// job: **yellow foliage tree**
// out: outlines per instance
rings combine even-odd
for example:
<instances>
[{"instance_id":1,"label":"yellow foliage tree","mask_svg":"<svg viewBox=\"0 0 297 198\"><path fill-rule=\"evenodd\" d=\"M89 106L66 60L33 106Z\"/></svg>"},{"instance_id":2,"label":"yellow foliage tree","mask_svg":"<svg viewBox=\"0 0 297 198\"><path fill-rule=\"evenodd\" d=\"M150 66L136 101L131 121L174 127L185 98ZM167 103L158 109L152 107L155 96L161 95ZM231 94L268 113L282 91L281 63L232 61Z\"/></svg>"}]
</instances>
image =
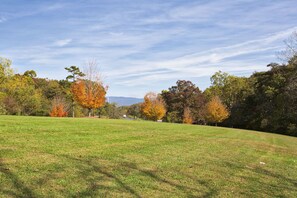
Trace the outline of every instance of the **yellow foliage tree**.
<instances>
[{"instance_id":1,"label":"yellow foliage tree","mask_svg":"<svg viewBox=\"0 0 297 198\"><path fill-rule=\"evenodd\" d=\"M156 121L161 119L165 116L166 112L166 109L163 101L161 98L161 97L154 93L150 92L151 93L146 94L144 98L144 102L142 103L141 108L142 113L147 119Z\"/></svg>"},{"instance_id":2,"label":"yellow foliage tree","mask_svg":"<svg viewBox=\"0 0 297 198\"><path fill-rule=\"evenodd\" d=\"M188 124L192 124L193 122L193 120L190 109L189 108L185 108L183 118L183 123Z\"/></svg>"},{"instance_id":3,"label":"yellow foliage tree","mask_svg":"<svg viewBox=\"0 0 297 198\"><path fill-rule=\"evenodd\" d=\"M206 104L206 118L208 122L215 123L217 126L217 123L219 123L223 121L229 117L229 113L226 107L221 101L219 97L215 96Z\"/></svg>"}]
</instances>

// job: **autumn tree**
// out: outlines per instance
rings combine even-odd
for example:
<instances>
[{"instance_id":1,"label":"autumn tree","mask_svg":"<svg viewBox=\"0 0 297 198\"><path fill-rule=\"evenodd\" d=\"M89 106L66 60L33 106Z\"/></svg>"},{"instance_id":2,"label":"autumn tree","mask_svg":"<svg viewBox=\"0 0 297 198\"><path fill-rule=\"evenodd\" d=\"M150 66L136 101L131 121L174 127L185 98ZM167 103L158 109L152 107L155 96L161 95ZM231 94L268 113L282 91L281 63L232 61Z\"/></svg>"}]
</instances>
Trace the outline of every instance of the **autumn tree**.
<instances>
[{"instance_id":1,"label":"autumn tree","mask_svg":"<svg viewBox=\"0 0 297 198\"><path fill-rule=\"evenodd\" d=\"M229 117L229 113L225 105L221 102L220 98L216 96L217 97L213 97L206 105L206 118L208 122L217 124L223 121Z\"/></svg>"},{"instance_id":2,"label":"autumn tree","mask_svg":"<svg viewBox=\"0 0 297 198\"><path fill-rule=\"evenodd\" d=\"M188 124L192 124L193 122L193 120L190 109L188 108L187 107L184 111L183 119L183 123Z\"/></svg>"},{"instance_id":3,"label":"autumn tree","mask_svg":"<svg viewBox=\"0 0 297 198\"><path fill-rule=\"evenodd\" d=\"M157 121L157 120L161 120L165 115L166 113L166 109L163 101L160 95L151 92L147 94L146 94L144 98L144 101L141 106L141 111L142 113L147 119Z\"/></svg>"},{"instance_id":4,"label":"autumn tree","mask_svg":"<svg viewBox=\"0 0 297 198\"><path fill-rule=\"evenodd\" d=\"M56 97L53 99L52 106L50 113L49 113L51 117L66 117L68 115L67 111L68 109L67 104L63 98L61 97Z\"/></svg>"},{"instance_id":5,"label":"autumn tree","mask_svg":"<svg viewBox=\"0 0 297 198\"><path fill-rule=\"evenodd\" d=\"M96 61L95 60L87 62L86 66L85 71L84 70L85 75L84 77L77 80L73 83L71 90L75 101L83 107L88 109L89 115L90 118L92 110L92 109L99 108L103 106L105 102L105 97L107 88L108 87L103 85L102 77L101 76L97 69L98 65Z\"/></svg>"}]
</instances>

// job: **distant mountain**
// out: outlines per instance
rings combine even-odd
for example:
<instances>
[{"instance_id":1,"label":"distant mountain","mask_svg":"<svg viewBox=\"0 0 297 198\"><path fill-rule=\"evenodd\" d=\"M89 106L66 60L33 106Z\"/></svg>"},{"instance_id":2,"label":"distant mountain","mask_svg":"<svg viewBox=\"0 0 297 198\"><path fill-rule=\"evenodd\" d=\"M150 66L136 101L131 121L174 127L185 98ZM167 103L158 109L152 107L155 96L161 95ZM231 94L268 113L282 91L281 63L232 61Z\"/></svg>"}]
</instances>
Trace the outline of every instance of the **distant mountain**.
<instances>
[{"instance_id":1,"label":"distant mountain","mask_svg":"<svg viewBox=\"0 0 297 198\"><path fill-rule=\"evenodd\" d=\"M110 96L108 97L107 98L107 102L112 103L116 103L120 106L130 106L130 105L143 102L143 99L139 98L127 97L122 97Z\"/></svg>"}]
</instances>

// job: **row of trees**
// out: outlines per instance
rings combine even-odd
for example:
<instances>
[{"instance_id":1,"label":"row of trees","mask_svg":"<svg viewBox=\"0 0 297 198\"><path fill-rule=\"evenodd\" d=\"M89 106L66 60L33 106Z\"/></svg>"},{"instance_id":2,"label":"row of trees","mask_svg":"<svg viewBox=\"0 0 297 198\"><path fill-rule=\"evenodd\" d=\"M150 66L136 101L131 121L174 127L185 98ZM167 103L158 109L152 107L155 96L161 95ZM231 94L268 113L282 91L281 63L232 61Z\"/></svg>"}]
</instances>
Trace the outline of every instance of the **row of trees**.
<instances>
[{"instance_id":1,"label":"row of trees","mask_svg":"<svg viewBox=\"0 0 297 198\"><path fill-rule=\"evenodd\" d=\"M229 115L227 108L221 101L219 97L215 95L208 100L198 87L190 81L180 80L175 84L177 85L171 87L167 90L163 90L161 94L152 93L148 93L144 98L144 102L140 106L139 110L140 112L138 115L142 116L147 119L152 120L158 120L163 119L168 122L180 123L193 124L191 123L200 124L204 124L208 123L217 125L217 123L220 123L226 119ZM136 114L128 108L128 115L131 111L135 116ZM132 106L134 110L136 106Z\"/></svg>"},{"instance_id":2,"label":"row of trees","mask_svg":"<svg viewBox=\"0 0 297 198\"><path fill-rule=\"evenodd\" d=\"M128 108L128 114L132 116L153 120L157 120L162 119L167 122L182 123L207 124L212 124L230 127L242 128L279 133L297 136L297 56L295 55L285 64L272 63L268 65L269 70L265 72L256 72L249 77L239 77L225 73L220 71L215 73L211 78L211 86L203 92L190 81L181 80L177 81L176 85L171 87L167 90L163 90L160 94L155 94L149 93L144 98L144 103L133 105Z\"/></svg>"},{"instance_id":3,"label":"row of trees","mask_svg":"<svg viewBox=\"0 0 297 198\"><path fill-rule=\"evenodd\" d=\"M141 116L145 118L154 120L163 118L166 122L185 123L208 124L215 124L219 123L224 126L260 130L297 136L297 32L294 32L292 36L285 41L286 49L280 53L280 57L284 64L272 63L268 64L269 70L264 72L256 72L249 77L240 77L228 74L220 71L215 73L211 78L211 86L203 92L190 81L180 80L173 86L157 95L155 94L153 98L157 98L157 108L153 109L154 105L149 102L152 94L150 94L144 98L145 102L140 105L132 105L127 112L134 116Z\"/></svg>"},{"instance_id":4,"label":"row of trees","mask_svg":"<svg viewBox=\"0 0 297 198\"><path fill-rule=\"evenodd\" d=\"M58 117L71 116L75 117L96 115L100 117L121 118L125 113L134 118L153 120L160 120L177 123L210 124L274 132L297 136L297 33L295 33L286 41L287 49L280 53L284 60L284 64L272 63L268 65L269 70L264 72L256 72L249 77L240 77L219 71L211 77L211 86L202 92L196 85L189 81L179 79L176 84L158 94L149 92L144 98L144 102L126 107L119 107L115 104L105 103L105 97L108 87L103 84L102 77L98 71L96 61L89 61L83 72L76 66L65 68L70 74L65 80L51 80L37 77L36 71L30 70L21 74L14 74L11 66L12 62L5 58L0 58L0 114L54 116Z\"/></svg>"},{"instance_id":5,"label":"row of trees","mask_svg":"<svg viewBox=\"0 0 297 198\"><path fill-rule=\"evenodd\" d=\"M33 115L61 117L68 116L70 112L74 116L78 116L91 115L93 109L97 109L105 105L105 98L107 86L104 86L98 71L96 70L97 66L96 61L90 61L86 64L85 71L81 72L79 68L74 66L65 69L71 74L64 80L51 80L37 77L36 72L32 70L27 71L22 74L14 74L11 68L11 61L5 58L0 58L0 114L23 115Z\"/></svg>"}]
</instances>

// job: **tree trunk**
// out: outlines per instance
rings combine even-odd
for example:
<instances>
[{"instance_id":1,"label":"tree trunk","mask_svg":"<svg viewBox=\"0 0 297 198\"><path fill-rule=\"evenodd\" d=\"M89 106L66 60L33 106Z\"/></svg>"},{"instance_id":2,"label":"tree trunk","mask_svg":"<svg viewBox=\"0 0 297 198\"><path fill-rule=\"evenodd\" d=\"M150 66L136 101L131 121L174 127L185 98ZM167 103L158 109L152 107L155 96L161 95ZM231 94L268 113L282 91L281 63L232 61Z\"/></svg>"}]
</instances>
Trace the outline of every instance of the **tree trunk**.
<instances>
[{"instance_id":1,"label":"tree trunk","mask_svg":"<svg viewBox=\"0 0 297 198\"><path fill-rule=\"evenodd\" d=\"M74 101L72 101L72 117L74 118L75 117L74 106Z\"/></svg>"},{"instance_id":2,"label":"tree trunk","mask_svg":"<svg viewBox=\"0 0 297 198\"><path fill-rule=\"evenodd\" d=\"M89 111L88 112L88 116L91 117L91 110L93 109L88 109Z\"/></svg>"}]
</instances>

